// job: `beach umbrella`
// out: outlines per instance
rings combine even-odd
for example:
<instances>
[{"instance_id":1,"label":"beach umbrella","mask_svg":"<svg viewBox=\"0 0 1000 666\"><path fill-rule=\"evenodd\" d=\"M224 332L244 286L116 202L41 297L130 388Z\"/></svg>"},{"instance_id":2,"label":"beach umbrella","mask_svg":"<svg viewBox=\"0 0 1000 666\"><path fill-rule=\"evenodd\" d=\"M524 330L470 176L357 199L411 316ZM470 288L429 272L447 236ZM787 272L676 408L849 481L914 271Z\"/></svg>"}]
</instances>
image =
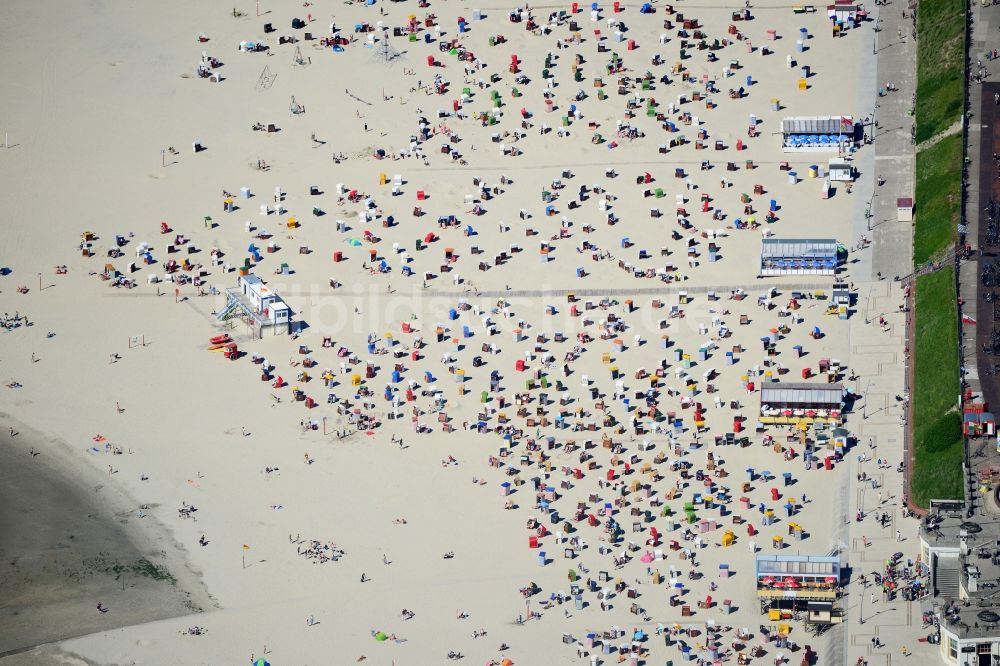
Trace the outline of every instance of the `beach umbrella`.
<instances>
[{"instance_id":1,"label":"beach umbrella","mask_svg":"<svg viewBox=\"0 0 1000 666\"><path fill-rule=\"evenodd\" d=\"M387 640L388 636L383 632L382 631L378 631L373 636L375 640L379 642L383 642Z\"/></svg>"},{"instance_id":2,"label":"beach umbrella","mask_svg":"<svg viewBox=\"0 0 1000 666\"><path fill-rule=\"evenodd\" d=\"M254 666L270 666L270 662L267 661L263 658L259 658L255 661L254 662Z\"/></svg>"}]
</instances>

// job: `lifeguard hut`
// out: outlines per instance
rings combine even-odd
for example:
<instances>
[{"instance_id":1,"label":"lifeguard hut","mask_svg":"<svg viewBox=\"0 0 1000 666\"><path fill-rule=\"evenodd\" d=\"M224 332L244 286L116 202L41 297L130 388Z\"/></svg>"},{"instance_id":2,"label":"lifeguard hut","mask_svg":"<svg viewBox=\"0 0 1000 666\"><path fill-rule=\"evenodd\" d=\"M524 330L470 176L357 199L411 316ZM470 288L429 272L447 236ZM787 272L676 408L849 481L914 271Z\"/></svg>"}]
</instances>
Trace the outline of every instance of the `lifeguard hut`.
<instances>
[{"instance_id":1,"label":"lifeguard hut","mask_svg":"<svg viewBox=\"0 0 1000 666\"><path fill-rule=\"evenodd\" d=\"M264 329L268 329L274 334L291 333L292 312L288 305L255 274L247 274L238 276L236 287L226 289L227 305L215 315L219 321L225 321L235 318L241 319L249 326L254 337L263 337Z\"/></svg>"}]
</instances>

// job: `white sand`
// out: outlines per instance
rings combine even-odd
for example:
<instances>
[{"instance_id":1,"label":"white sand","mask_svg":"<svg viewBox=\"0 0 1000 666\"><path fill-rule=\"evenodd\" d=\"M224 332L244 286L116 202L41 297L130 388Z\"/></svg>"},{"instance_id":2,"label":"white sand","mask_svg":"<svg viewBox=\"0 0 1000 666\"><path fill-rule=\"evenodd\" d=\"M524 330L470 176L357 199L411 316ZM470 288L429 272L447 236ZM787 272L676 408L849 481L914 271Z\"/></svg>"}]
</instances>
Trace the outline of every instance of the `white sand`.
<instances>
[{"instance_id":1,"label":"white sand","mask_svg":"<svg viewBox=\"0 0 1000 666\"><path fill-rule=\"evenodd\" d=\"M674 196L683 193L695 227L721 230L743 213L739 195L762 183L768 194L751 197L760 222L772 197L781 205L773 232L782 237L832 237L853 246L851 221L862 205L841 190L824 202L817 179L790 185L776 163L787 159L801 175L831 154L783 156L776 133L785 115L867 115L853 80L868 62L868 28L833 42L820 14L798 18L787 8L754 7L755 21L735 25L774 55L748 54L742 41L723 50L713 65L697 50L685 65L717 77L732 58L744 64L731 79L718 79L717 109L687 103L708 132L709 150L694 151L695 128L680 130L693 143L660 156L656 146L671 139L640 107L634 122L647 136L614 149L590 143L589 120L609 140L625 104L606 75L607 100L599 101L591 81L610 55L597 53L588 13L577 15L585 42L557 52L554 44L568 29L535 38L496 7L461 40L502 77L503 119L497 128L437 116L463 89L461 67L434 45L391 40L405 58L385 67L359 41L340 54L300 41L308 67L293 67L293 46L276 44L294 16L314 15L313 36L326 36L331 14L347 36L355 22L379 20L378 7L264 2L267 16L234 18L224 9L189 2L131 7L118 2L66 8L17 1L8 8L3 53L9 75L0 110L12 147L0 152L6 238L0 261L15 271L1 281L0 310L28 312L35 325L5 334L2 375L24 387L0 390L0 408L76 447L69 464L118 469L109 481L151 508L186 550L219 610L70 640L59 647L100 663L238 663L264 652L272 663L349 663L362 654L375 664L439 663L449 649L483 663L506 641L516 663L570 663L577 652L559 641L563 632L672 623L681 619L637 559L619 572L597 550L601 529L577 525L588 547L571 563L549 535L542 543L553 563L541 569L527 545L526 517L539 514L527 484L514 495L520 510L503 512L498 483L508 478L486 464L501 440L462 432L461 423L474 418L491 369L499 369L508 399L525 384L513 364L532 344L510 340L517 319L530 322L529 337L561 331L572 339L585 318L570 318L564 290L613 289L639 307L625 318L627 351L614 355L630 393L648 386L633 373L659 364L661 333L691 354L710 336L697 330L722 308L733 333L692 376L712 367L722 374L713 382L725 400L741 400L751 429L760 400L741 389L740 374L761 362L759 338L780 320L756 306L756 293L767 287L829 278L755 281L760 232L728 229L718 263L709 263L701 237L699 266L688 269L683 241L672 241ZM213 245L239 265L250 241L243 222L270 230L281 249L255 269L310 326L296 342L284 336L249 342L241 326L233 331L245 351L264 355L294 385L297 344L309 345L319 366L337 372L339 398L351 397L334 350L320 348L324 334L365 358L365 336L390 331L406 346L414 340L399 329L411 314L428 347L418 363L405 358L405 381L435 373L456 432L444 435L433 413L420 417L434 433L416 436L407 417L342 441L297 426L305 417L343 428L317 379L302 387L321 404L311 412L259 379L259 368L202 351L208 338L222 330L212 314L224 301L181 288L182 304L145 282L152 269L162 275L166 241L181 232L202 250L191 259L207 264ZM804 472L800 460L785 464L754 435L752 448L716 450L732 476L721 480L738 498L746 467L793 472L813 499L796 518L810 536L790 551L824 555L837 541L835 520L847 505L844 472ZM499 355L482 355L483 329L471 311L446 325L475 331L456 363L469 373L469 394L462 397L439 359L455 345L433 343L433 330L460 296L489 309L497 297L475 297L441 273L421 296L422 271L438 272L446 245L460 254L455 271L484 291L552 289L553 296L511 297L512 320L497 318ZM638 603L652 614L652 624L642 624L622 594L605 614L588 592L589 607L566 618L558 606L520 628L511 623L526 610L518 589L533 580L543 588L532 609L553 592L568 591L567 569L581 564L641 583ZM703 599L721 561L737 572L712 596L740 607L734 616L698 609L693 619L753 628L760 623L744 526L733 549L715 549L722 530L711 533L698 559L707 578L690 583L686 604ZM848 361L847 323L823 315L824 302L805 301L802 322L778 346L790 380L823 357ZM664 8L644 17L632 3L620 16L640 49L607 41L635 75L650 68L659 79L677 58L678 37L660 46ZM372 149L399 150L415 132L418 112L460 133L466 168L440 154L441 136L425 144L429 166L414 158L375 161ZM116 234L136 234L114 265L124 270L138 241L150 242L160 265L135 272L137 289L114 289L87 273L101 271ZM542 122L556 128L564 111L544 113L540 72L547 50L557 53L555 99L564 110L579 87L588 95L567 138L537 132ZM579 378L588 374L609 403L615 385L601 359L610 341L591 342L565 382L577 406L594 410ZM595 262L573 250L582 239L645 268L671 261L688 280L672 286L624 274L613 261ZM678 289L746 287L747 300L709 303L701 293L665 331L657 326L668 310L651 310L651 288L670 306ZM362 225L337 204L336 183L371 194L399 226ZM389 4L389 26L433 10L449 38L455 36L455 16L472 17L472 4ZM611 456L601 447L592 450L599 465L555 504L563 516L596 491ZM463 199L476 175L497 184L502 173L514 181L476 219ZM594 195L575 212L566 207L580 184L599 185L615 195L616 226L606 225ZM335 543L347 552L340 561L317 564L298 556L289 535ZM799 68L784 67L800 24L815 34L799 61L814 68L810 91L796 91ZM520 130L520 107L534 114L519 157L502 157L490 133ZM726 37L729 9L688 9L706 25L709 40ZM540 193L565 168L572 170L552 218L544 217ZM732 412L699 395L708 408L706 442L731 428ZM84 454L96 432L133 452L110 460ZM221 84L192 76L202 49L223 61ZM237 53L239 40L263 38L264 22L272 22L271 55ZM563 214L572 222L569 238L553 242L552 262L539 263L538 246L556 233ZM532 82L510 96L509 54L518 54ZM390 262L391 274L370 278L361 267L370 246ZM676 82L649 92L662 106L701 87ZM512 243L525 250L503 266L481 273L475 267ZM378 356L379 374L371 384L380 415L392 357ZM258 216L277 185L286 190L286 216ZM255 192L236 213L222 213L220 190ZM437 71L451 81L443 96L410 91ZM74 247L84 229L98 233L98 256L85 260ZM726 222L712 222L695 200L704 191L728 214ZM665 448L663 435L643 454L627 434L614 437L645 462ZM738 154L751 112L761 119L761 135ZM399 198L377 184L380 171L406 180ZM764 529L753 511L758 545L787 530L784 522ZM403 279L393 242L409 250L415 275ZM679 656L654 635L649 643L655 663ZM487 109L490 91L475 89L465 113ZM583 83L573 82L569 63L578 51L585 59ZM236 276L213 268L207 284L233 287ZM627 539L644 542L625 510L618 518ZM749 73L756 82L742 101L727 98ZM421 219L411 216L418 188L429 193ZM463 226L441 231L436 216L457 214ZM254 90L265 64L276 77L268 90ZM406 642L376 644L372 629L393 633ZM554 455L554 486L562 463L577 466L576 455ZM738 343L746 350L730 368L722 353ZM687 168L697 190L672 177L674 166ZM547 429L561 441L602 436ZM420 253L413 243L430 231L441 237ZM197 506L196 521L177 517L183 501ZM366 228L382 241L349 248ZM256 121L280 126L276 135L250 131ZM679 399L662 395L659 409L680 412ZM573 343L545 344L560 362ZM774 483L757 483L750 497L761 502ZM688 568L672 553L655 568ZM643 199L643 187L664 188L664 199ZM676 477L661 464L661 495ZM307 110L295 118L288 111L291 95ZM671 350L666 385L684 390L674 376ZM282 227L290 214L302 223L291 235ZM180 636L180 630L204 626L207 636ZM697 469L705 465L703 448L688 456ZM499 32L509 41L491 49L486 39ZM634 184L645 170L657 179L648 187ZM827 334L815 342L805 335L816 324ZM446 65L431 71L424 60L430 53ZM336 234L337 219L348 219L352 232ZM330 154L364 155L334 165ZM804 344L808 357L793 359L793 344ZM129 348L129 336L144 336L147 346ZM774 27L782 39L765 43L765 29ZM392 433L404 436L406 450L389 443ZM472 369L474 355L487 356L487 366ZM295 274L271 275L283 261ZM55 264L67 264L69 275L52 275ZM334 250L344 251L346 263L331 263ZM621 421L626 413L618 401L610 410ZM714 170L698 171L701 159L712 159ZM671 504L677 513L694 489ZM654 52L669 64L651 67ZM372 106L344 97L345 88ZM654 258L636 263L639 248ZM118 599L103 599L114 615ZM160 236L161 220L175 232ZM193 155L194 139L208 148ZM460 465L441 467L450 454ZM267 173L249 167L266 160ZM219 225L204 229L205 214Z\"/></svg>"}]
</instances>

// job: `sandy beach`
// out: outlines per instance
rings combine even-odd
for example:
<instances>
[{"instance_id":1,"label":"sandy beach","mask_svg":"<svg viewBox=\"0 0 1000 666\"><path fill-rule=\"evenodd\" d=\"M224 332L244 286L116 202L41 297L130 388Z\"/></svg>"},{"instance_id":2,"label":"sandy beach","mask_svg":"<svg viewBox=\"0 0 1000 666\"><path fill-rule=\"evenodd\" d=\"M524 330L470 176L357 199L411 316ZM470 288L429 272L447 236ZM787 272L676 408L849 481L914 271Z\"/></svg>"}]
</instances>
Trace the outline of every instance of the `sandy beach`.
<instances>
[{"instance_id":1,"label":"sandy beach","mask_svg":"<svg viewBox=\"0 0 1000 666\"><path fill-rule=\"evenodd\" d=\"M7 185L0 307L12 324L0 334L0 462L4 470L0 650L6 663L378 664L483 663L679 663L681 640L704 662L801 663L807 644L819 664L841 647L844 626L812 638L797 620L779 636L758 602L753 553L830 555L851 548L851 496L875 479L868 501L903 527L898 495L874 498L902 460L899 444L866 430L869 417L900 431L892 393L866 397L867 349L901 362L902 290L872 270L862 195L812 175L838 153L784 153L781 119L794 116L846 117L858 128L857 154L849 155L859 181L874 179L864 121L872 112L870 28L864 23L833 39L824 11L802 15L779 3L755 2L746 21L742 4L602 5L594 21L589 7L540 6L513 23L514 6L476 8L468 3L269 2L217 8L184 1L166 6L108 2L69 7L11 2L0 48L11 76L0 109L8 144L0 153L0 181ZM845 395L846 453L816 442L834 429L762 425L760 389L774 381L828 383L820 362ZM851 320L831 314L832 275L758 276L762 238L833 239L844 247L838 280L851 284ZM226 289L237 288L241 266L290 306L293 333L254 335L253 317L227 317ZM160 574L118 577L114 565Z\"/></svg>"}]
</instances>

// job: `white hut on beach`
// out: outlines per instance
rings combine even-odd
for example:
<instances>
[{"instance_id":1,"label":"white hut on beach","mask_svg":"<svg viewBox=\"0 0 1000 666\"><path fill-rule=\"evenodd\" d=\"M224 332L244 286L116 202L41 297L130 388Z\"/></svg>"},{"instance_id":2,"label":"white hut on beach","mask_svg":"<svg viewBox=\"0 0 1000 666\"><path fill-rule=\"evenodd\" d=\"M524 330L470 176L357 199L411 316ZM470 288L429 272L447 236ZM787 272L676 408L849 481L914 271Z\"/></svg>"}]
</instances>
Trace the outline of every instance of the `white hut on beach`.
<instances>
[{"instance_id":1,"label":"white hut on beach","mask_svg":"<svg viewBox=\"0 0 1000 666\"><path fill-rule=\"evenodd\" d=\"M288 305L255 274L239 275L236 287L226 289L227 301L226 307L217 313L217 318L222 321L237 317L241 318L251 327L254 337L262 337L265 329L270 329L273 334L291 332L292 313Z\"/></svg>"}]
</instances>

